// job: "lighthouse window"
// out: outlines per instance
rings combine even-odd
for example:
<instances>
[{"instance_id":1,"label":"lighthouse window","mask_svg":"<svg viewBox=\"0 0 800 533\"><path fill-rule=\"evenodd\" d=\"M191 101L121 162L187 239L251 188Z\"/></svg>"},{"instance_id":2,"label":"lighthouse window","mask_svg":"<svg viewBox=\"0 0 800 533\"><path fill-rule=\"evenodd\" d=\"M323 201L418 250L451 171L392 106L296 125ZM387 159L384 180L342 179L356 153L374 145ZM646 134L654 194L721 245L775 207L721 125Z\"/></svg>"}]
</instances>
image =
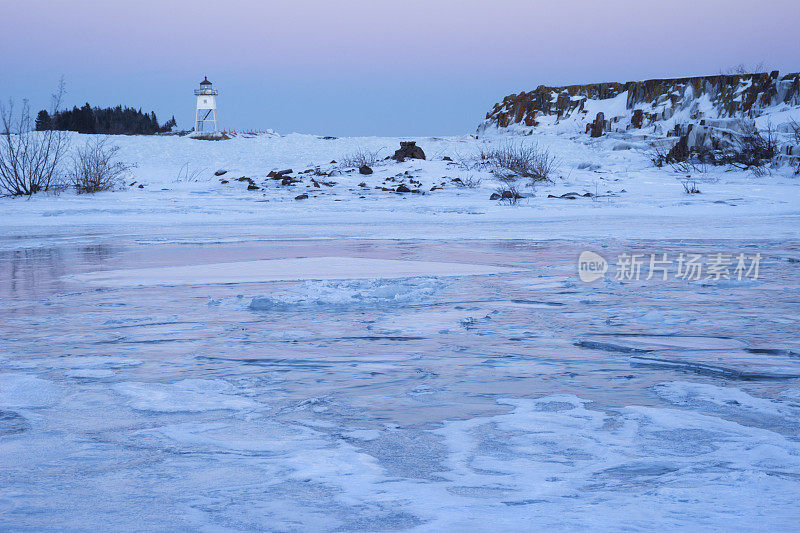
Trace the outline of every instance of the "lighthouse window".
<instances>
[{"instance_id":1,"label":"lighthouse window","mask_svg":"<svg viewBox=\"0 0 800 533\"><path fill-rule=\"evenodd\" d=\"M207 99L204 99L203 102L205 105L207 103Z\"/></svg>"}]
</instances>

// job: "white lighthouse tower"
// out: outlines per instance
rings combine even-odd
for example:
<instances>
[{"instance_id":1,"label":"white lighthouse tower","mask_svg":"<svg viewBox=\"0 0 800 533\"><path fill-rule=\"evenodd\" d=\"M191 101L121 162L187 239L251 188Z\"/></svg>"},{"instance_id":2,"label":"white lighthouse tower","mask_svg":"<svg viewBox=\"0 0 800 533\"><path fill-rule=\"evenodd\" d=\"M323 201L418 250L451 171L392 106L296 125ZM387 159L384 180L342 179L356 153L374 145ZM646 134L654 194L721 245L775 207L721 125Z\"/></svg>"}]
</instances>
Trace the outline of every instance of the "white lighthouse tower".
<instances>
[{"instance_id":1,"label":"white lighthouse tower","mask_svg":"<svg viewBox=\"0 0 800 533\"><path fill-rule=\"evenodd\" d=\"M213 89L212 84L205 76L204 80L200 82L200 88L193 90L197 100L196 109L195 134L216 134L219 132L216 112L217 108L216 103L217 90Z\"/></svg>"}]
</instances>

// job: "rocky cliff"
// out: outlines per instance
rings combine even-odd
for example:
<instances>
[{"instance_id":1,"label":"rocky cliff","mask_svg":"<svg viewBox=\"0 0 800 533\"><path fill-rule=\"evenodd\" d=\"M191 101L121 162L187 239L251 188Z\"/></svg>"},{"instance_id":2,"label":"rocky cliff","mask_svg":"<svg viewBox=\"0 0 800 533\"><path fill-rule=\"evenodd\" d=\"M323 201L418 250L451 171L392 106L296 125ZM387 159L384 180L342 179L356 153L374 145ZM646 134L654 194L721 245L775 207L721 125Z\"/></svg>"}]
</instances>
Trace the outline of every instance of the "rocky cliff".
<instances>
[{"instance_id":1,"label":"rocky cliff","mask_svg":"<svg viewBox=\"0 0 800 533\"><path fill-rule=\"evenodd\" d=\"M513 127L534 128L544 120L557 123L568 118L584 122L586 132L596 136L606 131L642 128L674 119L667 127L671 129L679 123L705 119L757 117L767 109L777 106L800 106L800 72L781 76L777 71L768 73L721 75L668 79L658 79L620 83L613 82L559 87L540 86L532 91L507 96L488 113L479 131L492 127L503 128Z\"/></svg>"}]
</instances>

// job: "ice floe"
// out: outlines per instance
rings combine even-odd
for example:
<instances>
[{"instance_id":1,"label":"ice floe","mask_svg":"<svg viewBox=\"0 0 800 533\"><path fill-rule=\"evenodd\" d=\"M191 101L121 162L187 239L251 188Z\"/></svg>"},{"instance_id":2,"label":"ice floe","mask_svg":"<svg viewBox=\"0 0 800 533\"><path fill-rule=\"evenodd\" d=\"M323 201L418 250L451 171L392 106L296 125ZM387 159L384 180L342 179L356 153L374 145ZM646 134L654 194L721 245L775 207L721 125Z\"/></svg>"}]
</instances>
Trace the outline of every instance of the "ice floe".
<instances>
[{"instance_id":1,"label":"ice floe","mask_svg":"<svg viewBox=\"0 0 800 533\"><path fill-rule=\"evenodd\" d=\"M511 268L479 264L344 257L308 257L304 258L276 259L181 266L174 266L102 271L73 275L67 278L72 281L114 287L165 286L269 282L273 281L402 278L424 276L460 276L502 274L520 270Z\"/></svg>"},{"instance_id":2,"label":"ice floe","mask_svg":"<svg viewBox=\"0 0 800 533\"><path fill-rule=\"evenodd\" d=\"M410 278L408 279L370 279L335 282L331 281L307 281L294 288L269 295L254 297L249 306L250 310L265 311L290 309L294 307L354 307L404 304L428 300L442 288L443 282L435 278Z\"/></svg>"}]
</instances>

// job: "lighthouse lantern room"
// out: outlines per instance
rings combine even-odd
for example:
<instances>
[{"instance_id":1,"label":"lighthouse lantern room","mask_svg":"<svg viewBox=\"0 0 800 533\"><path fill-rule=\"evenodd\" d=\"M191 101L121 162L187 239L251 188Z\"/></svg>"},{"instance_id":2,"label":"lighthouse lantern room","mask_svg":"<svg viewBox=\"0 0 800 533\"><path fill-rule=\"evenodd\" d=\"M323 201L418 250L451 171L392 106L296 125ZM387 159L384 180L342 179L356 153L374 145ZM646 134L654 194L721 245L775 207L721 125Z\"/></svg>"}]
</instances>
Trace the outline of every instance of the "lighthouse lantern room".
<instances>
[{"instance_id":1,"label":"lighthouse lantern room","mask_svg":"<svg viewBox=\"0 0 800 533\"><path fill-rule=\"evenodd\" d=\"M218 130L216 98L218 91L214 89L211 82L204 76L204 80L200 82L200 88L193 90L197 100L196 105L196 112L195 131L199 133L216 133L220 130Z\"/></svg>"}]
</instances>

